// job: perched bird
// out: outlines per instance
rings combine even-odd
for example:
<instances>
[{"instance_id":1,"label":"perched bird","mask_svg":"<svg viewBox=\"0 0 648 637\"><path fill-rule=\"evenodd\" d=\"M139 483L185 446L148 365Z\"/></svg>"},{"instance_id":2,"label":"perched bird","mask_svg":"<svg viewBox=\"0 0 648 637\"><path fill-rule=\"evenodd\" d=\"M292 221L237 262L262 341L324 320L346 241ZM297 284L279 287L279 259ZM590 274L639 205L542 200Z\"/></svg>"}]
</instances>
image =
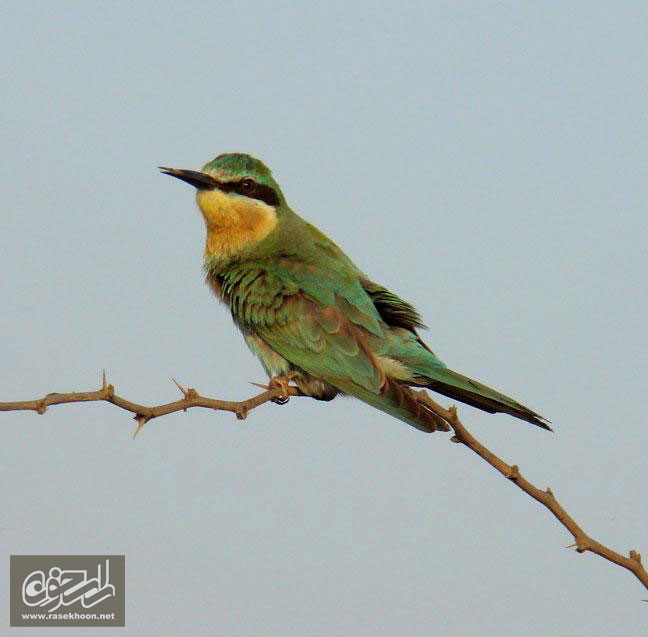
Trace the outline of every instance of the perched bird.
<instances>
[{"instance_id":1,"label":"perched bird","mask_svg":"<svg viewBox=\"0 0 648 637\"><path fill-rule=\"evenodd\" d=\"M273 386L280 386L286 395L289 381L294 381L303 394L326 402L339 394L351 395L425 432L448 429L448 425L421 402L412 388L427 388L491 413L504 412L549 430L546 419L516 401L480 383L449 369L422 340L416 330L425 326L414 307L384 287L370 280L330 238L295 213L288 205L282 191L264 163L244 153L220 154L198 171L160 167L162 172L194 185L207 232L204 259L206 281L217 296L227 305L249 348L258 356Z\"/></svg>"}]
</instances>

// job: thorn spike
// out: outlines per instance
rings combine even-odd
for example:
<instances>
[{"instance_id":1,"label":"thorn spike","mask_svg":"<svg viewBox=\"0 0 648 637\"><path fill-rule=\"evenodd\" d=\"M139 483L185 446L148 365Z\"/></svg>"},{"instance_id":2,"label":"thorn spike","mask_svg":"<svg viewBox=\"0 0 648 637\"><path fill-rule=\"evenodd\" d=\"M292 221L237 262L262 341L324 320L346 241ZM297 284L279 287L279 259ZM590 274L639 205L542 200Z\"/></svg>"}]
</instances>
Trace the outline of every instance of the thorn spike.
<instances>
[{"instance_id":1,"label":"thorn spike","mask_svg":"<svg viewBox=\"0 0 648 637\"><path fill-rule=\"evenodd\" d=\"M145 416L141 415L138 415L133 418L137 421L137 426L133 434L132 439L135 439L145 424L148 422L149 418Z\"/></svg>"},{"instance_id":2,"label":"thorn spike","mask_svg":"<svg viewBox=\"0 0 648 637\"><path fill-rule=\"evenodd\" d=\"M172 376L172 380L181 392L183 394L184 398L188 398L188 393L186 389L174 378Z\"/></svg>"}]
</instances>

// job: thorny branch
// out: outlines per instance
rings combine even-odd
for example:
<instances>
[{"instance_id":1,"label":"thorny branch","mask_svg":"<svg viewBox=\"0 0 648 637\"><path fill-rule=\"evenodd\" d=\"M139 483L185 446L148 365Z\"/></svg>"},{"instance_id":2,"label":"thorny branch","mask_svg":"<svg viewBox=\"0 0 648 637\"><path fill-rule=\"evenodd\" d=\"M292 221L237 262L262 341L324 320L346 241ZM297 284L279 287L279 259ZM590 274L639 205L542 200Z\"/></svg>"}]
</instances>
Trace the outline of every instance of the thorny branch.
<instances>
[{"instance_id":1,"label":"thorny branch","mask_svg":"<svg viewBox=\"0 0 648 637\"><path fill-rule=\"evenodd\" d=\"M102 388L96 391L63 393L50 393L40 399L28 401L0 402L0 411L31 410L43 415L49 406L68 403L105 401L134 414L133 418L138 423L133 435L135 438L146 423L155 418L179 411L185 411L190 408L199 407L232 412L241 420L246 418L249 411L270 401L281 400L283 391L280 387L268 387L262 393L240 402L218 400L201 396L192 388L186 389L173 379L176 385L183 395L182 400L155 406L144 406L128 400L116 394L113 385L107 383L105 369L102 375ZM297 387L289 387L289 396L298 396L302 395Z\"/></svg>"},{"instance_id":2,"label":"thorny branch","mask_svg":"<svg viewBox=\"0 0 648 637\"><path fill-rule=\"evenodd\" d=\"M612 550L590 537L574 520L558 502L551 489L541 490L522 476L518 465L509 465L474 438L459 419L456 407L444 408L431 399L426 392L420 391L417 398L420 403L424 405L446 421L452 427L454 434L450 441L465 445L492 466L507 479L511 481L519 488L546 507L572 535L575 543L568 548L574 547L578 553L589 551L632 572L643 584L648 590L648 573L643 567L640 554L634 550L630 550L628 558Z\"/></svg>"},{"instance_id":3,"label":"thorny branch","mask_svg":"<svg viewBox=\"0 0 648 637\"><path fill-rule=\"evenodd\" d=\"M580 553L589 551L632 572L648 590L648 572L644 569L640 554L632 549L627 557L614 551L590 537L575 521L558 502L551 489L541 490L523 477L517 465L509 465L474 438L459 419L456 407L444 408L433 400L424 390L416 393L418 402L450 425L455 434L450 441L465 445L523 491L546 507L573 536L574 542L569 548L573 547ZM287 399L282 387L264 387L265 391L244 401L234 402L203 397L193 388L186 389L174 380L183 395L181 400L157 406L144 406L128 400L116 394L113 386L107 383L105 370L102 377L102 388L96 391L64 393L51 393L40 399L28 401L0 402L0 411L31 410L43 415L49 406L67 403L105 401L134 414L137 424L133 437L135 437L146 423L155 418L194 407L233 412L240 419L245 419L251 410L271 401L283 402ZM290 396L303 396L298 388L291 386L287 389Z\"/></svg>"}]
</instances>

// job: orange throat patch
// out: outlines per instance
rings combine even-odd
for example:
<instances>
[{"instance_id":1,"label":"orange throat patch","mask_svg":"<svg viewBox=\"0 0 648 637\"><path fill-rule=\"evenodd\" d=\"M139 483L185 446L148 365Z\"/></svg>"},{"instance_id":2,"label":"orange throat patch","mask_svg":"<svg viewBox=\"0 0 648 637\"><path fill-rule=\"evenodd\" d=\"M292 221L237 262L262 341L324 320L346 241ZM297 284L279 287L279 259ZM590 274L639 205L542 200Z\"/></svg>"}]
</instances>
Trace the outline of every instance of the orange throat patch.
<instances>
[{"instance_id":1,"label":"orange throat patch","mask_svg":"<svg viewBox=\"0 0 648 637\"><path fill-rule=\"evenodd\" d=\"M199 190L197 194L197 202L205 220L207 232L205 255L218 257L235 255L252 244L260 241L267 237L277 224L277 218L275 208L261 201L238 195L232 195L218 190L204 191Z\"/></svg>"}]
</instances>

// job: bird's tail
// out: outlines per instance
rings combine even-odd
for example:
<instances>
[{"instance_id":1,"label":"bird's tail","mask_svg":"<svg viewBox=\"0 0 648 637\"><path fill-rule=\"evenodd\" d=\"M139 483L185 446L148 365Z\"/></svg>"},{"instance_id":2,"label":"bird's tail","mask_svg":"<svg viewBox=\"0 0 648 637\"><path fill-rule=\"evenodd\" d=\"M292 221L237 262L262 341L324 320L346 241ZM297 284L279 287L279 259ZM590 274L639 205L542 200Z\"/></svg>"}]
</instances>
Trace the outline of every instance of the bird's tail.
<instances>
[{"instance_id":1,"label":"bird's tail","mask_svg":"<svg viewBox=\"0 0 648 637\"><path fill-rule=\"evenodd\" d=\"M490 413L503 412L536 425L544 429L551 431L548 421L538 414L515 400L463 375L446 368L439 368L430 373L427 379L426 386L436 392L465 403Z\"/></svg>"},{"instance_id":2,"label":"bird's tail","mask_svg":"<svg viewBox=\"0 0 648 637\"><path fill-rule=\"evenodd\" d=\"M356 384L349 379L337 378L328 380L344 393L352 396L425 432L448 431L449 427L445 421L417 400L413 390L393 379L386 377L381 391L377 394ZM551 431L548 421L538 414L509 397L465 376L446 368L434 369L434 378L426 377L424 386L434 391L490 413L503 412L536 425L544 429Z\"/></svg>"}]
</instances>

